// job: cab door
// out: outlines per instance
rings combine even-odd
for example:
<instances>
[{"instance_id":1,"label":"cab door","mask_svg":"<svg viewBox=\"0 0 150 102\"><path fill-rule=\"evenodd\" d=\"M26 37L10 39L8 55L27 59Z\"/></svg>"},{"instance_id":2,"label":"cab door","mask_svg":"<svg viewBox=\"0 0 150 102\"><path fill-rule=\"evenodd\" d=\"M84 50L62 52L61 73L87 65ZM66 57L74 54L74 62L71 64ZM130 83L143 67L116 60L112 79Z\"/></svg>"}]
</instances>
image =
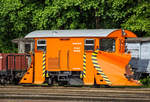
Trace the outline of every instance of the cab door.
<instances>
[{"instance_id":1,"label":"cab door","mask_svg":"<svg viewBox=\"0 0 150 102\"><path fill-rule=\"evenodd\" d=\"M47 67L48 71L68 71L69 67L69 54L70 50L69 47L70 49L69 43L70 43L69 41L71 40L64 40L57 38L51 38L46 42L48 42L47 47L47 60L46 58L47 62Z\"/></svg>"},{"instance_id":2,"label":"cab door","mask_svg":"<svg viewBox=\"0 0 150 102\"><path fill-rule=\"evenodd\" d=\"M60 39L61 42L59 52L59 56L60 66L60 70L63 71L69 71L69 67L70 63L69 65L70 50L70 39L67 39L63 40L65 39Z\"/></svg>"}]
</instances>

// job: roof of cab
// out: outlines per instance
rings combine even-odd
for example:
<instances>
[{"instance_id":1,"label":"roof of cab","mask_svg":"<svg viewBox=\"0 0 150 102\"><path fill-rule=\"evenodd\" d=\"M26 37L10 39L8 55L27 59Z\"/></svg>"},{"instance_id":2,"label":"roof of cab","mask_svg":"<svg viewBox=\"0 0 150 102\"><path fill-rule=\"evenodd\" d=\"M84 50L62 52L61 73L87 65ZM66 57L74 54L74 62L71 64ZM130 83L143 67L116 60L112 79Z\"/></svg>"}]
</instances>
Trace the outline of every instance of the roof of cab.
<instances>
[{"instance_id":1,"label":"roof of cab","mask_svg":"<svg viewBox=\"0 0 150 102\"><path fill-rule=\"evenodd\" d=\"M24 37L27 38L34 38L49 37L104 37L108 36L111 32L115 31L117 29L85 29L81 30L38 30L31 32Z\"/></svg>"}]
</instances>

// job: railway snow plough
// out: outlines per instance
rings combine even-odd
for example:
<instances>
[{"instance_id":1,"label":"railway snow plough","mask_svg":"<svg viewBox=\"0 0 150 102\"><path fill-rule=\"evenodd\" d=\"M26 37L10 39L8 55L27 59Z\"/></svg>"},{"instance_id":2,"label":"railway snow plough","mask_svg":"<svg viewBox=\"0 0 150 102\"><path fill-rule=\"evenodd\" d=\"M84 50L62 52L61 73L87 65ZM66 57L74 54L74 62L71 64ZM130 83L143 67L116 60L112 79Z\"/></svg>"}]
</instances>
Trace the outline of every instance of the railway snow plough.
<instances>
[{"instance_id":1,"label":"railway snow plough","mask_svg":"<svg viewBox=\"0 0 150 102\"><path fill-rule=\"evenodd\" d=\"M22 84L40 84L47 83L48 85L52 85L57 82L59 85L98 85L121 86L137 86L142 85L136 80L134 80L132 71L129 64L131 57L130 53L125 52L125 39L128 37L136 37L136 35L130 31L120 29L116 30L112 29L96 29L94 30L44 30L34 31L26 35L25 38L29 38L34 39L35 43L34 51L31 55L32 57L32 61L30 66L25 74L22 78L19 83Z\"/></svg>"}]
</instances>

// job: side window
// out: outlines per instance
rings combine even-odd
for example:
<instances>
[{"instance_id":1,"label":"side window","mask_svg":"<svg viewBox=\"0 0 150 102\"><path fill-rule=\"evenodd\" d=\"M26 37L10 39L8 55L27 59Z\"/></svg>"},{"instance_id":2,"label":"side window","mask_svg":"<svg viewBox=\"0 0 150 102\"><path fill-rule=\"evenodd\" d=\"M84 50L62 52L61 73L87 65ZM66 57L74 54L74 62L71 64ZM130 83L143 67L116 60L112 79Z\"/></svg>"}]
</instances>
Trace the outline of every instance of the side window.
<instances>
[{"instance_id":1,"label":"side window","mask_svg":"<svg viewBox=\"0 0 150 102\"><path fill-rule=\"evenodd\" d=\"M25 44L25 53L29 53L31 49L30 50L31 46L30 44Z\"/></svg>"},{"instance_id":2,"label":"side window","mask_svg":"<svg viewBox=\"0 0 150 102\"><path fill-rule=\"evenodd\" d=\"M38 40L37 41L37 50L47 51L46 50L46 40L42 39Z\"/></svg>"},{"instance_id":3,"label":"side window","mask_svg":"<svg viewBox=\"0 0 150 102\"><path fill-rule=\"evenodd\" d=\"M104 39L100 39L99 42L99 48L101 51L114 52L115 52L115 39L109 38L102 38Z\"/></svg>"},{"instance_id":4,"label":"side window","mask_svg":"<svg viewBox=\"0 0 150 102\"><path fill-rule=\"evenodd\" d=\"M90 50L94 50L94 47L95 43L94 39L85 39L84 46L84 50L88 50L86 51Z\"/></svg>"}]
</instances>

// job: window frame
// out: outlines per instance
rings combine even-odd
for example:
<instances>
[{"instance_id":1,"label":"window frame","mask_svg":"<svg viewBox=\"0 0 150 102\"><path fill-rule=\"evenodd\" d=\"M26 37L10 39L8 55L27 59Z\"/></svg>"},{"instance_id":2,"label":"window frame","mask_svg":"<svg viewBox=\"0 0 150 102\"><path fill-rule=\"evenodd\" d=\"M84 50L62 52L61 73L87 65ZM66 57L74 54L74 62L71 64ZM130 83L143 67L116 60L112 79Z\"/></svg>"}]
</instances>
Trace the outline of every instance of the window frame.
<instances>
[{"instance_id":1,"label":"window frame","mask_svg":"<svg viewBox=\"0 0 150 102\"><path fill-rule=\"evenodd\" d=\"M46 39L38 39L37 42L37 50L38 50L41 51L39 50L46 51L46 48L47 44ZM45 41L45 44L39 44L39 41ZM38 47L45 47L45 49L38 49Z\"/></svg>"},{"instance_id":2,"label":"window frame","mask_svg":"<svg viewBox=\"0 0 150 102\"><path fill-rule=\"evenodd\" d=\"M85 39L84 42L84 50L87 51L94 51L95 50L95 39ZM86 50L85 48L86 46L90 46L94 47L94 49L90 50ZM88 40L92 40L93 42L93 44L87 44L86 41Z\"/></svg>"},{"instance_id":3,"label":"window frame","mask_svg":"<svg viewBox=\"0 0 150 102\"><path fill-rule=\"evenodd\" d=\"M26 49L24 51L25 53L29 53L31 50L31 44L29 43L25 43L24 48Z\"/></svg>"},{"instance_id":4,"label":"window frame","mask_svg":"<svg viewBox=\"0 0 150 102\"><path fill-rule=\"evenodd\" d=\"M99 50L107 52L115 52L116 50L116 39L114 38L103 38L99 39ZM101 40L104 39L109 39L113 40L112 47L112 51L108 51L104 50L101 49L102 45L101 47Z\"/></svg>"}]
</instances>

